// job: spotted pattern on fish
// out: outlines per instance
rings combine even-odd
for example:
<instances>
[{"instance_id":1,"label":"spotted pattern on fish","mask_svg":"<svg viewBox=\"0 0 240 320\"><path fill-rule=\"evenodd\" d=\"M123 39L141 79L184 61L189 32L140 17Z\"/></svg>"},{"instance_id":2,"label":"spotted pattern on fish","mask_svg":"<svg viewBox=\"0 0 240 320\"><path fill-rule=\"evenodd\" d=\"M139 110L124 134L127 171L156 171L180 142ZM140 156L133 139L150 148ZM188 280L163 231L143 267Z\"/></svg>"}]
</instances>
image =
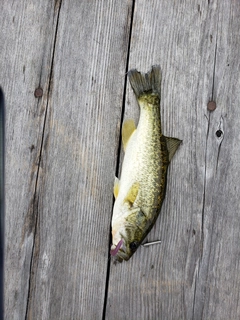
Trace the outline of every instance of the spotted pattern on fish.
<instances>
[{"instance_id":1,"label":"spotted pattern on fish","mask_svg":"<svg viewBox=\"0 0 240 320\"><path fill-rule=\"evenodd\" d=\"M168 166L172 157L180 144L181 140L174 138L165 137L162 133L161 127L160 104L160 99L161 71L159 66L153 66L151 71L147 74L143 74L135 70L130 71L129 79L138 101L140 108L140 116L138 125L136 129L131 120L126 125L126 134L124 135L124 144L126 147L121 176L116 189L118 190L113 212L112 225L113 244L111 250L115 255L118 261L128 260L136 250L153 226L158 216L165 196ZM119 247L119 251L114 249Z\"/></svg>"}]
</instances>

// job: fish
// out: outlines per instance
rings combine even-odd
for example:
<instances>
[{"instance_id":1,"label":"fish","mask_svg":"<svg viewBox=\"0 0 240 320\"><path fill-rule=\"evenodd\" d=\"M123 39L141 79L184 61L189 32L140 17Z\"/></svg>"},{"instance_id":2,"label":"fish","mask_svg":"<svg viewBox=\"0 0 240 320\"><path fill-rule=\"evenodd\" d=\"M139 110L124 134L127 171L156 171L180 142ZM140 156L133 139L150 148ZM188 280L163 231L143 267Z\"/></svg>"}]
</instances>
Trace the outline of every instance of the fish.
<instances>
[{"instance_id":1,"label":"fish","mask_svg":"<svg viewBox=\"0 0 240 320\"><path fill-rule=\"evenodd\" d=\"M162 73L159 65L154 65L149 72L143 73L133 69L128 72L129 81L137 100L140 110L140 115L137 128L133 119L128 119L123 122L122 129L122 138L123 148L125 153L122 165L121 175L120 180L115 176L113 191L115 199L111 224L112 232L112 242L110 253L117 261L122 262L123 260L128 261L136 251L152 228L160 212L163 201L165 197L168 166L182 140L176 138L163 136L161 126L160 102L161 96L161 85Z\"/></svg>"}]
</instances>

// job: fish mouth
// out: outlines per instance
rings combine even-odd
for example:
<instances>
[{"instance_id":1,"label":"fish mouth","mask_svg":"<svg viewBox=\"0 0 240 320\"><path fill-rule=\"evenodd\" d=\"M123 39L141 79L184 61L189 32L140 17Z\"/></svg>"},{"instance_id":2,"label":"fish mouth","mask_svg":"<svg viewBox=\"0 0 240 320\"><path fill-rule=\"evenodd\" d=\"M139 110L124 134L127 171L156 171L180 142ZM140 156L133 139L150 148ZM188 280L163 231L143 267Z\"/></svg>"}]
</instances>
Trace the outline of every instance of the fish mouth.
<instances>
[{"instance_id":1,"label":"fish mouth","mask_svg":"<svg viewBox=\"0 0 240 320\"><path fill-rule=\"evenodd\" d=\"M118 252L123 244L123 239L121 239L118 243L116 247L115 248L110 250L110 254L113 256L115 256L119 253Z\"/></svg>"},{"instance_id":2,"label":"fish mouth","mask_svg":"<svg viewBox=\"0 0 240 320\"><path fill-rule=\"evenodd\" d=\"M124 239L121 239L118 243L115 248L110 250L110 252L111 256L115 257L117 261L122 262L124 259L125 261L129 260L130 257L128 253L127 255L126 248L126 247L124 243Z\"/></svg>"}]
</instances>

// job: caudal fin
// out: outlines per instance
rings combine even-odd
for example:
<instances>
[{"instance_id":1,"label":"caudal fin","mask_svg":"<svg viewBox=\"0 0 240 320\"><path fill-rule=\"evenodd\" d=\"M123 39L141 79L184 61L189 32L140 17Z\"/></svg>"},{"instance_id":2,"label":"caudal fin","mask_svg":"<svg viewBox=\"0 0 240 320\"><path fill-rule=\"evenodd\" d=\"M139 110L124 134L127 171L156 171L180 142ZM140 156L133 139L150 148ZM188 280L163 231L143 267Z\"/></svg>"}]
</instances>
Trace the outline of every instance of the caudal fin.
<instances>
[{"instance_id":1,"label":"caudal fin","mask_svg":"<svg viewBox=\"0 0 240 320\"><path fill-rule=\"evenodd\" d=\"M159 65L154 65L151 70L147 73L142 73L138 71L135 69L130 70L128 73L129 80L132 88L137 98L143 94L146 93L157 93L160 98L161 94L161 69Z\"/></svg>"}]
</instances>

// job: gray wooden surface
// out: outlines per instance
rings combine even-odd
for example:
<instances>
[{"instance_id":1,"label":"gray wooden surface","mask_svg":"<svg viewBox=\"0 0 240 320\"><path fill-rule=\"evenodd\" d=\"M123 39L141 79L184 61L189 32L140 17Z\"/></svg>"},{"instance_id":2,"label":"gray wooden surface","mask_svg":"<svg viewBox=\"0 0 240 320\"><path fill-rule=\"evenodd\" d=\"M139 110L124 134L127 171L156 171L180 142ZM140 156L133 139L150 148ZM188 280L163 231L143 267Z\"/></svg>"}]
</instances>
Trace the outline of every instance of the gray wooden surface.
<instances>
[{"instance_id":1,"label":"gray wooden surface","mask_svg":"<svg viewBox=\"0 0 240 320\"><path fill-rule=\"evenodd\" d=\"M54 0L20 0L16 1L2 0L0 6L0 84L5 92L7 120L6 127L6 229L5 282L5 319L132 319L240 319L239 287L240 283L240 183L240 76L240 5L238 1L196 0L170 1L148 0ZM181 138L183 142L170 165L166 198L160 216L148 237L148 241L161 239L161 245L139 248L130 261L115 265L109 260L110 228L113 200L112 191L114 176L122 160L119 150L119 139L122 117L138 119L139 109L124 73L132 67L147 72L152 64L161 64L163 74L161 103L163 130L166 135ZM215 100L218 108L212 112L207 111L207 102ZM34 97L35 88L43 88L43 97ZM223 133L220 137L215 136L218 129Z\"/></svg>"}]
</instances>

